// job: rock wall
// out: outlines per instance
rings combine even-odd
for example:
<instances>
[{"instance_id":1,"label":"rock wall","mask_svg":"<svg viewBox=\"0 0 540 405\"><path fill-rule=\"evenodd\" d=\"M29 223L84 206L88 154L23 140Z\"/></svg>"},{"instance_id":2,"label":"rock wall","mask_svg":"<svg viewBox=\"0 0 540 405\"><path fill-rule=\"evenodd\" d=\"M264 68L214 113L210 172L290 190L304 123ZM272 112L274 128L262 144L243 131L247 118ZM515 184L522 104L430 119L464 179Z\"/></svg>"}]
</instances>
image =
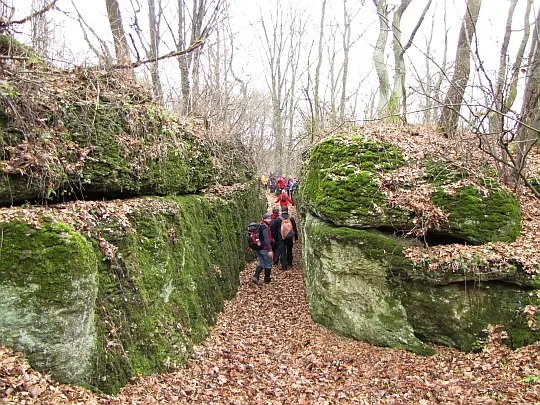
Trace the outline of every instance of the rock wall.
<instances>
[{"instance_id":1,"label":"rock wall","mask_svg":"<svg viewBox=\"0 0 540 405\"><path fill-rule=\"evenodd\" d=\"M21 350L40 370L51 371L62 381L82 382L88 379L91 368L90 361L96 343L95 322L96 297L98 290L98 267L101 260L90 241L67 225L62 223L45 222L37 229L22 221L0 223L1 246L0 257L0 339L4 344Z\"/></svg>"},{"instance_id":2,"label":"rock wall","mask_svg":"<svg viewBox=\"0 0 540 405\"><path fill-rule=\"evenodd\" d=\"M248 223L259 218L264 206L259 200L256 184L229 193L226 198L209 199L202 196L185 196L126 201L121 203L133 208L124 221L113 218L97 220L92 228L76 231L70 225L48 220L46 215L38 227L23 221L0 222L2 241L0 268L0 341L24 352L33 367L51 373L58 381L83 385L107 392L115 392L134 375L165 371L184 362L193 345L204 339L226 300L233 297L238 287L240 270L244 268L246 260L244 230ZM108 212L102 205L100 213Z\"/></svg>"},{"instance_id":3,"label":"rock wall","mask_svg":"<svg viewBox=\"0 0 540 405\"><path fill-rule=\"evenodd\" d=\"M17 59L4 66L0 86L3 102L0 107L0 207L0 264L0 342L24 352L33 368L49 373L60 382L79 384L113 394L133 376L169 370L186 360L192 346L205 338L225 300L232 298L238 289L239 273L247 261L245 233L248 223L259 219L267 204L259 194L252 158L238 140L209 138L204 119L178 117L154 104L148 92L123 73L89 69L57 70L37 60L23 67ZM19 48L8 37L0 36L0 53Z\"/></svg>"},{"instance_id":4,"label":"rock wall","mask_svg":"<svg viewBox=\"0 0 540 405\"><path fill-rule=\"evenodd\" d=\"M93 69L57 70L36 65L19 76L16 71L4 76L1 86L3 101L0 106L0 206L16 205L26 202L51 202L82 199L120 198L147 195L179 195L197 192L216 184L244 183L253 179L254 168L249 155L239 142L228 140L209 140L205 135L207 131L204 120L177 116L153 103L149 94L136 83L122 75ZM32 80L25 80L31 71Z\"/></svg>"},{"instance_id":5,"label":"rock wall","mask_svg":"<svg viewBox=\"0 0 540 405\"><path fill-rule=\"evenodd\" d=\"M414 335L414 331L407 319L407 313L397 294L392 289L388 279L389 273L388 269L399 264L405 259L399 254L403 244L400 240L367 231L338 227L332 227L307 212L302 221L303 254L309 310L313 320L348 336L377 345L408 349L420 353L434 353Z\"/></svg>"}]
</instances>

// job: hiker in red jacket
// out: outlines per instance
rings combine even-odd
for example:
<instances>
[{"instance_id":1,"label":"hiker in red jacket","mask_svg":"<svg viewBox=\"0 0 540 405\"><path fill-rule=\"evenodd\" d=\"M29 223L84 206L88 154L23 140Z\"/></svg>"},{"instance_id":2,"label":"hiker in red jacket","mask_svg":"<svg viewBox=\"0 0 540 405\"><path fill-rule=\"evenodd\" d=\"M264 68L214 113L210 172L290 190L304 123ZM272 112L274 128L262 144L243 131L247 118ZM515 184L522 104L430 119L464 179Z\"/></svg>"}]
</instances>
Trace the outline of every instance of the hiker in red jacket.
<instances>
[{"instance_id":1,"label":"hiker in red jacket","mask_svg":"<svg viewBox=\"0 0 540 405\"><path fill-rule=\"evenodd\" d=\"M278 180L278 186L280 190L284 190L286 187L286 181L284 177L282 176L280 176Z\"/></svg>"},{"instance_id":2,"label":"hiker in red jacket","mask_svg":"<svg viewBox=\"0 0 540 405\"><path fill-rule=\"evenodd\" d=\"M281 193L282 194L279 194L275 202L279 202L280 206L281 207L288 206L289 203L293 205L294 205L294 203L287 194L286 190L284 188Z\"/></svg>"}]
</instances>

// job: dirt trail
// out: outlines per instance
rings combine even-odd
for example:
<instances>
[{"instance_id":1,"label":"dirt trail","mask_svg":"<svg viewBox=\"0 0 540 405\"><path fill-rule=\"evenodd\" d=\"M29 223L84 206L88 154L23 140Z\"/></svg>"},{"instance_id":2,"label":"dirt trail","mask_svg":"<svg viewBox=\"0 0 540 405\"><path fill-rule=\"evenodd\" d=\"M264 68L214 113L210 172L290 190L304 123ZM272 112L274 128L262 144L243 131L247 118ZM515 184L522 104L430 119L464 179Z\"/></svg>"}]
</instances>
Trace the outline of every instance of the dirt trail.
<instances>
[{"instance_id":1,"label":"dirt trail","mask_svg":"<svg viewBox=\"0 0 540 405\"><path fill-rule=\"evenodd\" d=\"M242 273L239 291L236 298L228 303L204 344L196 348L194 355L186 368L174 373L143 378L138 383L125 387L119 396L106 402L138 404L159 403L268 404L313 403L318 404L333 403L493 403L501 401L508 403L540 403L540 385L523 382L523 378L540 372L535 353L540 346L526 348L514 353L496 345L479 354L467 354L445 348L438 348L438 354L430 357L420 357L404 351L375 347L339 336L312 322L308 312L301 260L301 244L295 245L293 268L285 272L274 266L271 284L256 286L251 281L256 263L250 263ZM294 206L289 213L298 219Z\"/></svg>"}]
</instances>

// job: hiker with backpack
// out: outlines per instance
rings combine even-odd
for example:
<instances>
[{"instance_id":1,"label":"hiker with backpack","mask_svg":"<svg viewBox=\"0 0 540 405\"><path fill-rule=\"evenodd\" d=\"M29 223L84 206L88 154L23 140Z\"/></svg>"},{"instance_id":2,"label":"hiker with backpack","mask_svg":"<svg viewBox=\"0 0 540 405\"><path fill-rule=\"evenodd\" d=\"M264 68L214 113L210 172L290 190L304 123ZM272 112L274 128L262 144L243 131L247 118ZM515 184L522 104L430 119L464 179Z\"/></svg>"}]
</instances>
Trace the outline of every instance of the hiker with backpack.
<instances>
[{"instance_id":1,"label":"hiker with backpack","mask_svg":"<svg viewBox=\"0 0 540 405\"><path fill-rule=\"evenodd\" d=\"M293 206L294 204L294 203L292 199L288 196L286 191L284 188L281 193L282 194L279 194L275 202L279 202L280 207L288 206L288 205L290 202Z\"/></svg>"},{"instance_id":2,"label":"hiker with backpack","mask_svg":"<svg viewBox=\"0 0 540 405\"><path fill-rule=\"evenodd\" d=\"M279 254L281 261L282 270L287 270L287 268L292 266L293 260L293 240L298 242L298 234L295 219L288 214L288 206L282 206L281 211L281 216L276 220L275 229L279 229L278 235L279 243Z\"/></svg>"},{"instance_id":3,"label":"hiker with backpack","mask_svg":"<svg viewBox=\"0 0 540 405\"><path fill-rule=\"evenodd\" d=\"M273 264L276 265L279 263L279 238L280 228L277 227L277 221L280 217L279 206L274 206L272 210L270 226L272 237Z\"/></svg>"},{"instance_id":4,"label":"hiker with backpack","mask_svg":"<svg viewBox=\"0 0 540 405\"><path fill-rule=\"evenodd\" d=\"M273 260L272 241L272 236L270 228L271 214L265 213L260 224L252 223L248 226L248 244L252 249L257 251L258 257L258 264L253 277L252 281L257 284L260 284L260 275L264 269L264 282L268 284L271 280L271 273Z\"/></svg>"}]
</instances>

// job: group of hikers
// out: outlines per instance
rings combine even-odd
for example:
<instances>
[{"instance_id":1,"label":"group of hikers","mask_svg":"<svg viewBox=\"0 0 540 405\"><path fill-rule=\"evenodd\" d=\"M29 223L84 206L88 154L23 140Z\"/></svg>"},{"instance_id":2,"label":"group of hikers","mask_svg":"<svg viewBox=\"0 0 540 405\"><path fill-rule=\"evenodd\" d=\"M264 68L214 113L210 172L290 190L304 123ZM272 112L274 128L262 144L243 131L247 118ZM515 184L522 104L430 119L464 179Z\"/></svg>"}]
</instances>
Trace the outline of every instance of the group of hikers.
<instances>
[{"instance_id":1,"label":"group of hikers","mask_svg":"<svg viewBox=\"0 0 540 405\"><path fill-rule=\"evenodd\" d=\"M295 191L298 186L298 180L291 176L287 179L281 175L275 175L271 173L269 176L263 174L260 179L260 185L265 191L269 189L271 193L275 193L277 195L284 190L288 196L292 199Z\"/></svg>"},{"instance_id":2,"label":"group of hikers","mask_svg":"<svg viewBox=\"0 0 540 405\"><path fill-rule=\"evenodd\" d=\"M292 198L294 191L294 181L291 176L291 187L283 187L276 193L277 197L274 203L279 203L279 206L274 206L271 213L264 213L260 224L254 223L250 224L248 228L248 242L251 248L257 251L258 257L258 264L251 280L256 284L262 284L260 277L264 270L264 283L271 283L271 276L272 266L281 264L281 268L284 272L291 267L293 262L293 243L298 240L298 233L295 219L289 215L289 204L294 205ZM261 185L268 186L268 179L264 174L261 178ZM285 182L283 177L279 176L277 182L277 186L284 185ZM264 177L267 181L266 184L262 182Z\"/></svg>"}]
</instances>

